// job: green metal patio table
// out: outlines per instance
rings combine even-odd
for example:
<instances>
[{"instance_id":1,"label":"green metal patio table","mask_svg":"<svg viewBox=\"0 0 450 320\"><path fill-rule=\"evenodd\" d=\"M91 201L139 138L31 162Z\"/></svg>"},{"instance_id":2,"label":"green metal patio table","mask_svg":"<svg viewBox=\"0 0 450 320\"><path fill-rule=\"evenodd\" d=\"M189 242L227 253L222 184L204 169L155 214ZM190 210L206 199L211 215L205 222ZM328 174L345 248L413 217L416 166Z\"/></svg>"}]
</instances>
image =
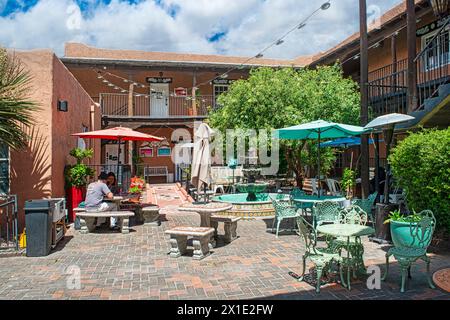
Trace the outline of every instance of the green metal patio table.
<instances>
[{"instance_id":1,"label":"green metal patio table","mask_svg":"<svg viewBox=\"0 0 450 320\"><path fill-rule=\"evenodd\" d=\"M371 227L366 226L362 225L350 224L329 224L317 226L316 232L329 236L336 237L343 237L347 238L347 247L346 245L347 256L345 260L345 263L347 267L347 284L343 281L342 285L350 290L351 290L350 277L350 267L354 270L358 269L359 270L365 269L363 258L364 251L358 252L357 256L351 257L350 254L350 238L354 237L355 241L359 241L361 244L361 237L365 236L369 236L375 233L375 230Z\"/></svg>"},{"instance_id":2,"label":"green metal patio table","mask_svg":"<svg viewBox=\"0 0 450 320\"><path fill-rule=\"evenodd\" d=\"M316 204L321 202L328 201L338 202L343 203L346 199L345 197L335 196L320 196L320 199L318 196L308 195L304 195L300 197L296 197L292 199L295 204L297 208L301 209L303 211L308 208L312 209Z\"/></svg>"}]
</instances>

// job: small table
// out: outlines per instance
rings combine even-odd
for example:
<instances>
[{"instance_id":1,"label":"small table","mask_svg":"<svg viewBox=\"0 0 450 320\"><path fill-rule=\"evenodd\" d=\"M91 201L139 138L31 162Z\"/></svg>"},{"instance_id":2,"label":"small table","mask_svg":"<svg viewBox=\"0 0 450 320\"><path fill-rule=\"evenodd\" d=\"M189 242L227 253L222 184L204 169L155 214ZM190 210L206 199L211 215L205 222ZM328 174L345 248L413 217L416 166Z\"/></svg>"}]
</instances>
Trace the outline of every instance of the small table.
<instances>
[{"instance_id":1,"label":"small table","mask_svg":"<svg viewBox=\"0 0 450 320\"><path fill-rule=\"evenodd\" d=\"M304 195L304 196L296 198L293 199L293 202L297 205L295 206L303 211L308 208L311 209L318 203L324 202L327 201L339 202L343 202L347 199L345 197L337 196L322 196L319 198L318 196L310 195Z\"/></svg>"},{"instance_id":2,"label":"small table","mask_svg":"<svg viewBox=\"0 0 450 320\"><path fill-rule=\"evenodd\" d=\"M354 268L361 267L365 269L364 265L363 256L364 251L360 252L353 260L350 259L350 238L355 236L355 241L359 240L360 242L360 237L365 236L369 236L375 233L375 230L371 227L366 226L362 225L350 224L329 224L325 225L321 225L316 228L317 232L322 234L327 235L334 237L343 237L347 238L347 244L346 248L347 252L347 260L350 261L354 261ZM349 290L351 289L350 280L350 269L348 266L347 271L347 284L343 283L343 286L348 288Z\"/></svg>"},{"instance_id":3,"label":"small table","mask_svg":"<svg viewBox=\"0 0 450 320\"><path fill-rule=\"evenodd\" d=\"M199 214L201 218L201 223L200 227L207 228L212 228L211 221L211 217L213 214L217 214L226 212L232 209L233 205L225 203L212 203L186 203L182 205L178 208L179 211L190 212L195 212ZM213 235L210 242L213 248L215 246L215 240Z\"/></svg>"}]
</instances>

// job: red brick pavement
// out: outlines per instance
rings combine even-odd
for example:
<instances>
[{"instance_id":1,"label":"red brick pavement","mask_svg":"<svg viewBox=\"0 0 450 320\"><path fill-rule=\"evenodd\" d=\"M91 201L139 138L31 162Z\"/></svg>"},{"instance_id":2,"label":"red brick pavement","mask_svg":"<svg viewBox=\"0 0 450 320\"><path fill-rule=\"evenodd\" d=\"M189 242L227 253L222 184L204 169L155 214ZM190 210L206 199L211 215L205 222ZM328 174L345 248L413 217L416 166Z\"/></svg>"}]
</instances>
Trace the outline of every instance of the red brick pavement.
<instances>
[{"instance_id":1,"label":"red brick pavement","mask_svg":"<svg viewBox=\"0 0 450 320\"><path fill-rule=\"evenodd\" d=\"M186 199L175 185L152 186L155 199L161 207L164 218L161 227L132 225L130 235L106 231L83 235L71 228L66 238L49 256L40 258L14 257L0 258L0 299L231 299L365 299L450 299L449 295L443 291L429 289L424 276L425 265L419 261L412 271L413 278L405 295L399 292L399 274L397 266L393 263L389 277L380 290L368 290L363 279L354 281L352 290L348 291L339 284L333 283L323 286L320 294L316 294L312 285L304 282L298 282L289 275L289 271L301 273L301 256L304 250L298 236L285 232L278 239L266 229L272 221L239 221L238 232L239 238L226 246L221 240L208 258L197 262L188 255L175 259L168 257L169 243L164 231L171 227L183 225L198 226L201 220L197 214L178 212L176 207ZM365 263L383 265L386 248L365 240ZM432 254L432 271L450 266L450 254ZM80 269L81 289L73 289L71 278L67 271L72 265Z\"/></svg>"}]
</instances>

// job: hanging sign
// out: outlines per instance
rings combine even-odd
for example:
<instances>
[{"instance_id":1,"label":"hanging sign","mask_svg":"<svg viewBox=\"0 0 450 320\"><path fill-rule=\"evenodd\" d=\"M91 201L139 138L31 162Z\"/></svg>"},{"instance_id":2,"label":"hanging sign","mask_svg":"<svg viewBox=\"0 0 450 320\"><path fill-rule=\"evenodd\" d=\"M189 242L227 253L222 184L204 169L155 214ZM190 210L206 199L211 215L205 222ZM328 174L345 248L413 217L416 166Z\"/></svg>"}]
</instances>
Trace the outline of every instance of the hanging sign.
<instances>
[{"instance_id":1,"label":"hanging sign","mask_svg":"<svg viewBox=\"0 0 450 320\"><path fill-rule=\"evenodd\" d=\"M215 79L214 81L213 79L213 84L220 85L229 85L235 80L223 79Z\"/></svg>"},{"instance_id":2,"label":"hanging sign","mask_svg":"<svg viewBox=\"0 0 450 320\"><path fill-rule=\"evenodd\" d=\"M446 20L447 19L442 19L433 22L427 25L420 28L416 31L416 35L419 37L420 37L427 34L439 29L443 26Z\"/></svg>"},{"instance_id":3,"label":"hanging sign","mask_svg":"<svg viewBox=\"0 0 450 320\"><path fill-rule=\"evenodd\" d=\"M146 80L148 83L159 84L163 84L172 83L172 78L165 78L151 77L147 77Z\"/></svg>"}]
</instances>

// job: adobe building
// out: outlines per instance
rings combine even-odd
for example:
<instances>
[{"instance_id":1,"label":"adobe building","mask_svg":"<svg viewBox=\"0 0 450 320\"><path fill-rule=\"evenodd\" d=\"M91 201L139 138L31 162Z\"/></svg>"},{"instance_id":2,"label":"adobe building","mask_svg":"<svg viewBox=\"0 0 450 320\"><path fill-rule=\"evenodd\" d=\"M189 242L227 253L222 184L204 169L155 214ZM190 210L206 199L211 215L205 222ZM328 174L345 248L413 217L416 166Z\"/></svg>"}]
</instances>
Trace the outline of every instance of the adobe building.
<instances>
[{"instance_id":1,"label":"adobe building","mask_svg":"<svg viewBox=\"0 0 450 320\"><path fill-rule=\"evenodd\" d=\"M121 156L121 163L132 163L132 150L139 155L145 172L153 171L151 182L172 182L177 179L177 167L172 160L171 153L177 143L188 142L192 139L194 122L206 119L210 108L217 108L217 97L227 91L230 84L235 80L247 78L251 68L263 66L301 68L308 58L301 58L297 60L253 59L242 57L170 53L99 49L76 43L67 43L65 47L65 56L61 59L93 99L100 104L102 113L102 127L127 126L139 131L166 138L163 142L158 144L132 143ZM105 144L101 150L106 164L117 162L117 146L113 144ZM159 169L160 176L154 176Z\"/></svg>"},{"instance_id":2,"label":"adobe building","mask_svg":"<svg viewBox=\"0 0 450 320\"><path fill-rule=\"evenodd\" d=\"M101 125L100 109L74 77L52 51L46 50L27 51L13 52L21 61L25 69L29 71L32 76L30 98L39 105L39 110L33 112L34 125L25 130L31 138L26 148L21 151L10 151L10 170L9 193L17 195L19 207L19 231L24 224L23 206L25 201L30 199L53 198L65 197L65 190L64 167L69 164L73 164L74 160L69 155L70 150L84 143L70 134L99 129ZM87 162L92 164L100 162L100 141L88 141L85 147L94 149L94 157Z\"/></svg>"}]
</instances>

